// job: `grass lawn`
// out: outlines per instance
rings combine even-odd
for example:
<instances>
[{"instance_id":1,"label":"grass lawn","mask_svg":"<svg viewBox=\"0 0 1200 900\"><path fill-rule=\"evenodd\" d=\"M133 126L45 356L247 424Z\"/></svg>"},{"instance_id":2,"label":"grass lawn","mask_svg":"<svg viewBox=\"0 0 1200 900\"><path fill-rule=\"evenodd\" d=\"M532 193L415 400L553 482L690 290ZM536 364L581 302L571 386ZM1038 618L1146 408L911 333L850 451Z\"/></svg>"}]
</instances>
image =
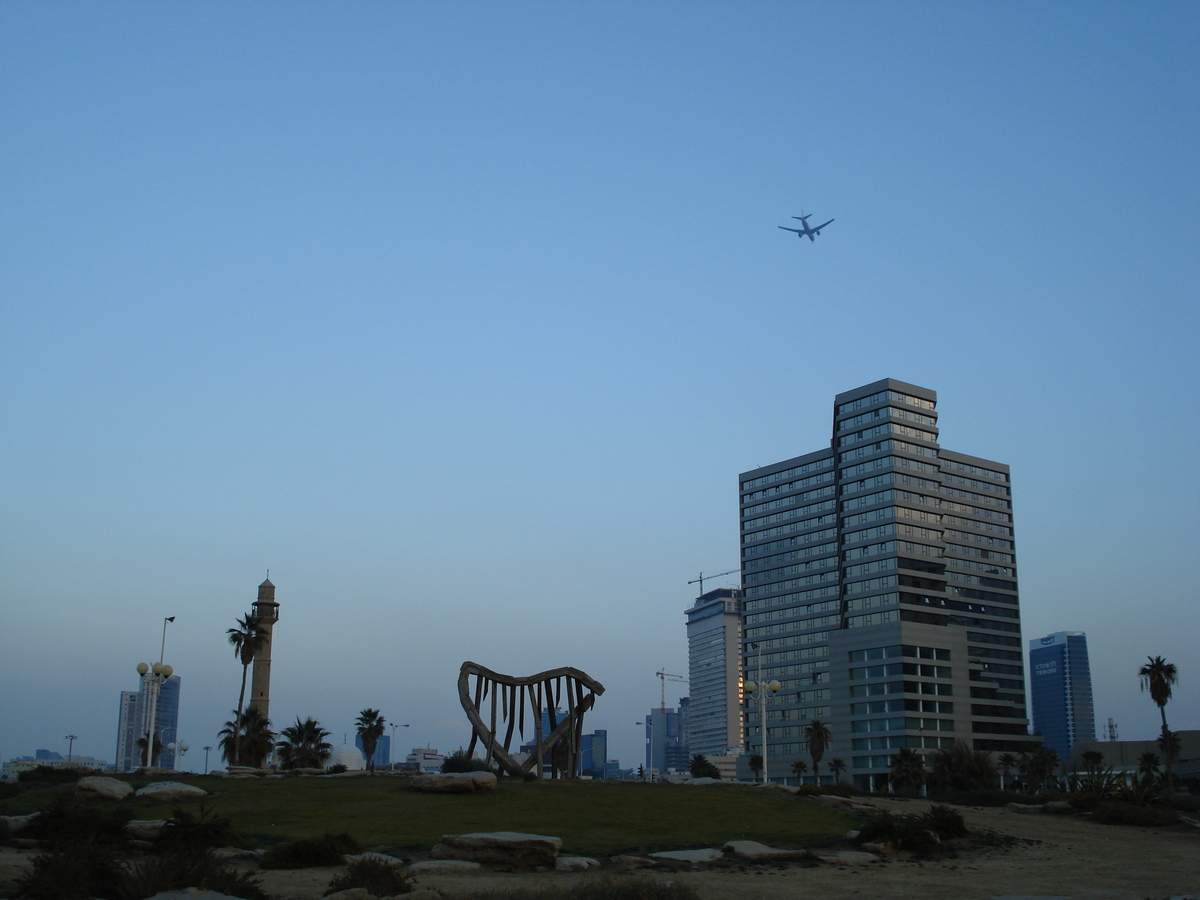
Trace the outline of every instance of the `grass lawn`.
<instances>
[{"instance_id":1,"label":"grass lawn","mask_svg":"<svg viewBox=\"0 0 1200 900\"><path fill-rule=\"evenodd\" d=\"M254 779L227 779L187 775L178 779L211 792L203 805L232 821L233 827L265 844L333 832L347 832L364 845L430 849L443 834L507 830L554 835L563 839L565 853L592 855L718 845L726 840L751 839L782 847L810 846L843 834L854 825L852 819L785 792L738 786L698 786L599 781L519 782L503 779L495 792L477 795L422 794L407 790L408 779L394 777ZM132 808L137 818L169 818L176 804L197 813L201 802L153 803L131 798L123 804ZM25 793L2 806L44 807L61 788Z\"/></svg>"}]
</instances>

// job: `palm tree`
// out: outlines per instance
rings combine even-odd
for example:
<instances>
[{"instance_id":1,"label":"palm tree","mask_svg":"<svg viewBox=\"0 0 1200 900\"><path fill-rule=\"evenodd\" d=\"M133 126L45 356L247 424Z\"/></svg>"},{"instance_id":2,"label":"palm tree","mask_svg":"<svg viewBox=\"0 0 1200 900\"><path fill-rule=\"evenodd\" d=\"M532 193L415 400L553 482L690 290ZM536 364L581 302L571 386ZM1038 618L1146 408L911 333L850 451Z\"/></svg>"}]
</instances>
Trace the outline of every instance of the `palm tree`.
<instances>
[{"instance_id":1,"label":"palm tree","mask_svg":"<svg viewBox=\"0 0 1200 900\"><path fill-rule=\"evenodd\" d=\"M1017 758L1011 753L1006 752L1001 754L996 759L1002 774L1001 783L1001 789L1005 790L1007 786L1007 777L1009 772L1016 768L1017 764Z\"/></svg>"},{"instance_id":2,"label":"palm tree","mask_svg":"<svg viewBox=\"0 0 1200 900\"><path fill-rule=\"evenodd\" d=\"M755 780L757 781L761 774L763 767L763 758L761 754L752 754L749 759L749 765L754 775Z\"/></svg>"},{"instance_id":3,"label":"palm tree","mask_svg":"<svg viewBox=\"0 0 1200 900\"><path fill-rule=\"evenodd\" d=\"M797 778L799 784L803 784L803 778L807 771L807 763L801 760L797 760L792 763L791 768L793 773Z\"/></svg>"},{"instance_id":4,"label":"palm tree","mask_svg":"<svg viewBox=\"0 0 1200 900\"><path fill-rule=\"evenodd\" d=\"M1160 709L1162 735L1165 740L1169 733L1165 714L1165 707L1172 694L1172 688L1178 681L1177 665L1168 662L1160 656L1148 657L1148 662L1139 669L1139 676L1142 690L1149 690L1152 699ZM1169 748L1163 748L1168 798L1173 792L1173 774L1172 770L1173 756Z\"/></svg>"},{"instance_id":5,"label":"palm tree","mask_svg":"<svg viewBox=\"0 0 1200 900\"><path fill-rule=\"evenodd\" d=\"M1095 750L1082 752L1082 758L1084 765L1085 772L1094 777L1098 774L1100 768L1103 763L1103 753Z\"/></svg>"},{"instance_id":6,"label":"palm tree","mask_svg":"<svg viewBox=\"0 0 1200 900\"><path fill-rule=\"evenodd\" d=\"M813 767L816 784L819 785L819 763L832 738L831 732L828 726L818 720L814 719L803 729L802 735L808 745L809 753L813 761Z\"/></svg>"},{"instance_id":7,"label":"palm tree","mask_svg":"<svg viewBox=\"0 0 1200 900\"><path fill-rule=\"evenodd\" d=\"M227 638L243 668L239 697L233 731L234 746L232 758L241 759L240 744L243 729L242 724L244 700L248 670L255 657L269 639L269 633L262 625L261 617L248 614L237 620L237 628L227 629Z\"/></svg>"},{"instance_id":8,"label":"palm tree","mask_svg":"<svg viewBox=\"0 0 1200 900\"><path fill-rule=\"evenodd\" d=\"M924 757L911 748L902 748L890 759L891 775L891 786L896 792L915 795L924 781Z\"/></svg>"},{"instance_id":9,"label":"palm tree","mask_svg":"<svg viewBox=\"0 0 1200 900\"><path fill-rule=\"evenodd\" d=\"M323 768L332 754L332 745L324 739L331 734L310 716L302 722L297 716L296 724L283 729L281 736L285 739L275 747L283 769L302 768Z\"/></svg>"},{"instance_id":10,"label":"palm tree","mask_svg":"<svg viewBox=\"0 0 1200 900\"><path fill-rule=\"evenodd\" d=\"M840 783L847 768L845 760L840 758L834 758L830 760L829 767L834 776L836 783Z\"/></svg>"},{"instance_id":11,"label":"palm tree","mask_svg":"<svg viewBox=\"0 0 1200 900\"><path fill-rule=\"evenodd\" d=\"M1030 792L1039 793L1044 791L1045 783L1061 762L1057 752L1042 745L1030 753L1023 753L1020 762L1021 771L1028 777Z\"/></svg>"},{"instance_id":12,"label":"palm tree","mask_svg":"<svg viewBox=\"0 0 1200 900\"><path fill-rule=\"evenodd\" d=\"M363 752L366 757L369 771L374 771L374 762L373 758L379 737L383 735L385 728L385 720L378 709L363 709L356 720L357 732L361 739Z\"/></svg>"},{"instance_id":13,"label":"palm tree","mask_svg":"<svg viewBox=\"0 0 1200 900\"><path fill-rule=\"evenodd\" d=\"M1138 761L1139 773L1144 781L1148 783L1152 781L1157 774L1160 764L1160 759L1158 755L1152 752L1148 751L1140 756Z\"/></svg>"},{"instance_id":14,"label":"palm tree","mask_svg":"<svg viewBox=\"0 0 1200 900\"><path fill-rule=\"evenodd\" d=\"M222 754L231 765L243 765L257 768L262 766L273 747L275 734L270 729L270 723L257 708L252 707L245 710L241 717L241 732L238 732L236 719L225 722L225 728L219 733L221 737L219 748Z\"/></svg>"},{"instance_id":15,"label":"palm tree","mask_svg":"<svg viewBox=\"0 0 1200 900\"><path fill-rule=\"evenodd\" d=\"M154 760L158 759L163 750L163 744L159 736L155 734L153 744L153 751L150 757L150 761L149 765L153 766ZM146 753L147 737L144 736L137 739L137 746L139 750L139 759L146 759Z\"/></svg>"},{"instance_id":16,"label":"palm tree","mask_svg":"<svg viewBox=\"0 0 1200 900\"><path fill-rule=\"evenodd\" d=\"M974 750L962 741L956 741L953 745L939 749L932 755L929 782L931 792L938 794L950 792L994 788L996 776L995 766L987 752Z\"/></svg>"}]
</instances>

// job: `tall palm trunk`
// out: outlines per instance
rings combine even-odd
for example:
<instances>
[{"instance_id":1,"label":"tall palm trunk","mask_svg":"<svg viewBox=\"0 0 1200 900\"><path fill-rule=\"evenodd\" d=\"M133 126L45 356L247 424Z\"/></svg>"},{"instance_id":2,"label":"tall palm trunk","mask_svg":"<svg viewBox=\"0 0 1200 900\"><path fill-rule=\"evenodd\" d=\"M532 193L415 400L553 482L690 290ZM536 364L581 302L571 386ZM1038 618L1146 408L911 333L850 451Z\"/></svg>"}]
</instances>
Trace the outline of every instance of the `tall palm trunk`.
<instances>
[{"instance_id":1,"label":"tall palm trunk","mask_svg":"<svg viewBox=\"0 0 1200 900\"><path fill-rule=\"evenodd\" d=\"M1171 734L1168 728L1165 716L1165 703L1159 707L1162 724L1162 734L1163 752L1165 764L1166 790L1168 800L1174 794L1173 783L1173 748L1171 744Z\"/></svg>"},{"instance_id":2,"label":"tall palm trunk","mask_svg":"<svg viewBox=\"0 0 1200 900\"><path fill-rule=\"evenodd\" d=\"M237 717L235 726L234 747L234 759L231 763L236 766L241 766L241 750L242 724L244 696L246 686L249 663L243 663L243 675L241 681L241 687L237 709Z\"/></svg>"}]
</instances>

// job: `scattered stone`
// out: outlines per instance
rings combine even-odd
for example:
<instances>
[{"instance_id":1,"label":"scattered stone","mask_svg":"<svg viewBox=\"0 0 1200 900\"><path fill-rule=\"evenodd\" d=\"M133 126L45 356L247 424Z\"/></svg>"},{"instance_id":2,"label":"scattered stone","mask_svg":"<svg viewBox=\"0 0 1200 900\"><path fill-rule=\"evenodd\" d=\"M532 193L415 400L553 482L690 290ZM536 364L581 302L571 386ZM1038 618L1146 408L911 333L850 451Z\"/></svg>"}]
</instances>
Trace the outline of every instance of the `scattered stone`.
<instances>
[{"instance_id":1,"label":"scattered stone","mask_svg":"<svg viewBox=\"0 0 1200 900\"><path fill-rule=\"evenodd\" d=\"M178 782L172 782L168 781L149 784L135 792L135 796L156 800L190 799L207 796L207 792L200 788Z\"/></svg>"},{"instance_id":2,"label":"scattered stone","mask_svg":"<svg viewBox=\"0 0 1200 900\"><path fill-rule=\"evenodd\" d=\"M721 850L705 848L703 849L659 852L650 854L651 858L696 863L704 863L711 862L725 858Z\"/></svg>"},{"instance_id":3,"label":"scattered stone","mask_svg":"<svg viewBox=\"0 0 1200 900\"><path fill-rule=\"evenodd\" d=\"M81 799L87 800L120 801L133 792L133 787L126 782L111 777L101 776L89 776L80 779L76 785L75 793Z\"/></svg>"},{"instance_id":4,"label":"scattered stone","mask_svg":"<svg viewBox=\"0 0 1200 900\"><path fill-rule=\"evenodd\" d=\"M873 853L858 851L841 851L833 855L823 855L818 857L824 862L841 865L861 865L878 862L879 858Z\"/></svg>"},{"instance_id":5,"label":"scattered stone","mask_svg":"<svg viewBox=\"0 0 1200 900\"><path fill-rule=\"evenodd\" d=\"M568 857L558 856L555 862L555 871L582 871L593 868L600 868L600 862L592 858L572 856Z\"/></svg>"},{"instance_id":6,"label":"scattered stone","mask_svg":"<svg viewBox=\"0 0 1200 900\"><path fill-rule=\"evenodd\" d=\"M456 835L444 835L441 843L432 848L431 857L435 859L465 860L483 863L492 863L531 868L541 865L553 866L562 845L561 838L542 835L514 832L493 832Z\"/></svg>"},{"instance_id":7,"label":"scattered stone","mask_svg":"<svg viewBox=\"0 0 1200 900\"><path fill-rule=\"evenodd\" d=\"M348 865L356 861L367 860L382 863L389 866L397 867L401 867L405 864L404 860L389 855L368 851L360 854L348 854L343 856L343 862Z\"/></svg>"},{"instance_id":8,"label":"scattered stone","mask_svg":"<svg viewBox=\"0 0 1200 900\"><path fill-rule=\"evenodd\" d=\"M858 838L860 831L858 830L851 830L846 833L845 837L850 840L854 840Z\"/></svg>"},{"instance_id":9,"label":"scattered stone","mask_svg":"<svg viewBox=\"0 0 1200 900\"><path fill-rule=\"evenodd\" d=\"M288 770L286 774L296 776L317 776L326 774L324 768L296 768L294 769Z\"/></svg>"},{"instance_id":10,"label":"scattered stone","mask_svg":"<svg viewBox=\"0 0 1200 900\"><path fill-rule=\"evenodd\" d=\"M34 814L13 816L0 816L0 823L3 823L7 828L8 834L14 836L20 834L38 814Z\"/></svg>"},{"instance_id":11,"label":"scattered stone","mask_svg":"<svg viewBox=\"0 0 1200 900\"><path fill-rule=\"evenodd\" d=\"M620 865L633 868L644 867L653 867L659 865L656 861L648 858L630 855L618 855L611 858L611 862L615 865Z\"/></svg>"},{"instance_id":12,"label":"scattered stone","mask_svg":"<svg viewBox=\"0 0 1200 900\"><path fill-rule=\"evenodd\" d=\"M495 773L478 771L466 773L436 773L415 776L410 783L410 789L421 792L434 793L478 793L495 790L497 781Z\"/></svg>"},{"instance_id":13,"label":"scattered stone","mask_svg":"<svg viewBox=\"0 0 1200 900\"><path fill-rule=\"evenodd\" d=\"M156 820L131 820L125 824L124 831L133 838L138 840L152 842L159 838L167 820L158 819Z\"/></svg>"},{"instance_id":14,"label":"scattered stone","mask_svg":"<svg viewBox=\"0 0 1200 900\"><path fill-rule=\"evenodd\" d=\"M1042 807L1043 812L1061 815L1076 813L1074 808L1068 801L1048 801Z\"/></svg>"},{"instance_id":15,"label":"scattered stone","mask_svg":"<svg viewBox=\"0 0 1200 900\"><path fill-rule=\"evenodd\" d=\"M228 895L195 887L183 888L185 889L166 891L157 894L147 900L238 900Z\"/></svg>"},{"instance_id":16,"label":"scattered stone","mask_svg":"<svg viewBox=\"0 0 1200 900\"><path fill-rule=\"evenodd\" d=\"M452 859L434 859L415 863L407 867L406 871L412 875L427 874L456 874L481 869L481 864L477 862Z\"/></svg>"},{"instance_id":17,"label":"scattered stone","mask_svg":"<svg viewBox=\"0 0 1200 900\"><path fill-rule=\"evenodd\" d=\"M865 842L859 845L862 851L883 855L892 853L894 849L891 843Z\"/></svg>"},{"instance_id":18,"label":"scattered stone","mask_svg":"<svg viewBox=\"0 0 1200 900\"><path fill-rule=\"evenodd\" d=\"M1024 814L1036 813L1040 813L1042 809L1041 805L1037 804L1023 804L1015 802L1011 802L1006 804L1005 808L1011 811Z\"/></svg>"},{"instance_id":19,"label":"scattered stone","mask_svg":"<svg viewBox=\"0 0 1200 900\"><path fill-rule=\"evenodd\" d=\"M224 861L252 859L256 858L260 853L260 851L250 850L234 847L221 847L211 851L215 858Z\"/></svg>"},{"instance_id":20,"label":"scattered stone","mask_svg":"<svg viewBox=\"0 0 1200 900\"><path fill-rule=\"evenodd\" d=\"M807 850L788 850L773 848L755 841L741 840L730 841L723 845L722 850L741 858L754 860L767 859L787 859L804 858L810 855Z\"/></svg>"},{"instance_id":21,"label":"scattered stone","mask_svg":"<svg viewBox=\"0 0 1200 900\"><path fill-rule=\"evenodd\" d=\"M376 900L376 896L363 888L352 888L326 895L325 900Z\"/></svg>"}]
</instances>

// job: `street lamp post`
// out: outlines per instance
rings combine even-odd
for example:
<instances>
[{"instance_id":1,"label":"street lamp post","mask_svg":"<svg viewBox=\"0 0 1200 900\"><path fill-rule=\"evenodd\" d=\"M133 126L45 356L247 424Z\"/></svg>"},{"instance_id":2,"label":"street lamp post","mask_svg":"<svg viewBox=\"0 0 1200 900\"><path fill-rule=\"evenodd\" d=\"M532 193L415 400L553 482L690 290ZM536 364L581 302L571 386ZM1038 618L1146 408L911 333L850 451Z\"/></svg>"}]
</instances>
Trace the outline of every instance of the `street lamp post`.
<instances>
[{"instance_id":1,"label":"street lamp post","mask_svg":"<svg viewBox=\"0 0 1200 900\"><path fill-rule=\"evenodd\" d=\"M208 767L209 753L213 747L207 745L202 748L205 752L204 774L208 774Z\"/></svg>"},{"instance_id":2,"label":"street lamp post","mask_svg":"<svg viewBox=\"0 0 1200 900\"><path fill-rule=\"evenodd\" d=\"M397 728L402 727L409 728L410 724L399 724L394 722L391 724L392 734L392 740L389 748L390 760L390 771L396 772L396 742L395 737Z\"/></svg>"},{"instance_id":3,"label":"street lamp post","mask_svg":"<svg viewBox=\"0 0 1200 900\"><path fill-rule=\"evenodd\" d=\"M136 670L144 678L148 673L152 673L148 695L150 706L150 714L146 738L147 742L145 761L145 767L150 769L154 758L153 751L153 745L157 704L162 683L172 675L173 668L163 662L165 654L165 640L167 624L176 620L172 617L164 617L162 641L160 647L160 661L151 667L144 662L137 665Z\"/></svg>"},{"instance_id":4,"label":"street lamp post","mask_svg":"<svg viewBox=\"0 0 1200 900\"><path fill-rule=\"evenodd\" d=\"M756 700L760 714L760 722L762 769L762 784L768 784L767 706L769 698L779 691L783 685L775 679L765 684L762 680L762 654L760 645L756 642L751 644L751 648L758 651L758 681L746 681L742 687L747 698Z\"/></svg>"},{"instance_id":5,"label":"street lamp post","mask_svg":"<svg viewBox=\"0 0 1200 900\"><path fill-rule=\"evenodd\" d=\"M68 765L72 761L73 755L73 743L77 738L77 736L73 734L69 734L64 737L69 740Z\"/></svg>"},{"instance_id":6,"label":"street lamp post","mask_svg":"<svg viewBox=\"0 0 1200 900\"><path fill-rule=\"evenodd\" d=\"M178 749L180 766L176 768L182 769L182 760L186 753L191 748L188 744L181 742L176 742L172 741L167 745L166 749L170 750L173 754Z\"/></svg>"}]
</instances>

